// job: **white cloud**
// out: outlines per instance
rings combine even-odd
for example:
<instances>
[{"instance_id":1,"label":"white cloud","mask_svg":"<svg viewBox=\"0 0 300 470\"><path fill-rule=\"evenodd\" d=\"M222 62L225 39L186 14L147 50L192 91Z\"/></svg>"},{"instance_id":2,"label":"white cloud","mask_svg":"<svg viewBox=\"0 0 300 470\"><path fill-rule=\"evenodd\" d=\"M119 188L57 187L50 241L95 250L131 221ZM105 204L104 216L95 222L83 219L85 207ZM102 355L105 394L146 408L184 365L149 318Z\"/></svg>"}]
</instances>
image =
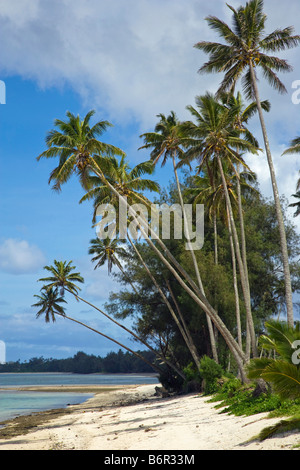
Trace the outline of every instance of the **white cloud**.
<instances>
[{"instance_id":1,"label":"white cloud","mask_svg":"<svg viewBox=\"0 0 300 470\"><path fill-rule=\"evenodd\" d=\"M25 13L23 0L13 0L13 8L5 7L5 14L0 14L0 27L6 39L6 47L0 60L0 68L10 74L14 73L36 80L43 86L51 86L66 82L72 85L76 91L88 100L92 98L94 105L104 109L120 122L125 119L134 118L148 123L153 121L159 112L170 112L170 106L183 109L193 101L195 95L201 92L201 83L197 71L201 63L200 53L193 48L194 43L202 37L203 19L209 12L209 6L195 0L189 0L188 9L185 2L174 1L120 0L109 2L91 0L83 3L79 0L67 0L63 1L51 0L36 1L31 11ZM217 82L217 78L205 78L206 88ZM0 0L0 12L3 5L8 2ZM23 10L25 15L22 21L19 19Z\"/></svg>"},{"instance_id":2,"label":"white cloud","mask_svg":"<svg viewBox=\"0 0 300 470\"><path fill-rule=\"evenodd\" d=\"M18 240L9 238L3 241L0 246L0 270L12 274L25 274L37 272L45 263L45 258L41 250L36 245L30 245L26 240Z\"/></svg>"},{"instance_id":3,"label":"white cloud","mask_svg":"<svg viewBox=\"0 0 300 470\"><path fill-rule=\"evenodd\" d=\"M292 156L282 156L283 147L279 153L274 151L272 156L280 195L284 195L286 200L290 204L297 201L292 196L296 191L296 186L299 176L299 164L298 157ZM257 156L251 156L247 158L247 163L256 174L259 175L259 183L260 189L263 195L268 198L273 198L273 193L268 162L265 154L264 153ZM294 218L295 208L288 208L287 213L289 218L295 226L296 230L300 235L300 217Z\"/></svg>"},{"instance_id":4,"label":"white cloud","mask_svg":"<svg viewBox=\"0 0 300 470\"><path fill-rule=\"evenodd\" d=\"M210 3L199 0L126 0L115 0L111 2L100 0L85 2L78 0L0 0L0 27L5 43L0 59L0 72L17 75L37 81L42 87L57 86L67 82L81 96L86 106L98 109L98 116L110 120L118 126L126 128L133 121L143 133L153 127L158 113L168 113L173 109L181 119L190 118L185 109L186 105L193 104L195 96L209 91L215 91L222 75L200 75L196 72L208 57L193 47L198 40L219 40L214 31L210 30L204 18L209 15L215 15L231 22L231 13L224 0L216 0ZM261 99L269 99L272 104L271 112L266 116L272 152L278 154L300 131L298 123L299 105L294 105L291 98L293 81L300 78L299 48L282 53L294 67L294 72L281 77L290 93L284 96L279 95L262 79L259 84ZM294 25L296 33L300 32L299 4L297 0L290 0L282 15L282 3L278 0L265 0L265 10L268 16L266 27L268 33L280 26ZM290 187L290 176L294 171L298 157L286 157L284 169L276 175L288 199L295 189ZM263 146L258 118L254 118L251 124ZM258 177L264 187L268 177L259 164ZM135 142L134 136L128 135L126 142ZM241 4L241 0L231 0L235 7Z\"/></svg>"}]
</instances>

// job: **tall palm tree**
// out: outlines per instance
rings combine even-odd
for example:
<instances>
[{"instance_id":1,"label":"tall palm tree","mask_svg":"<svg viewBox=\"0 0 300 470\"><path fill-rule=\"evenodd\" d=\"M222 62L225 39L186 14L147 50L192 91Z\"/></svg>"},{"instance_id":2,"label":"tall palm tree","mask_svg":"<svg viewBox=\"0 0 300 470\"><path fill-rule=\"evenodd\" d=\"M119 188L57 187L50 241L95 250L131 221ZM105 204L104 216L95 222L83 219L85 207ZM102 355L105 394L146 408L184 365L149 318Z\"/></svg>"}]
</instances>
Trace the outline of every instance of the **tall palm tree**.
<instances>
[{"instance_id":1,"label":"tall palm tree","mask_svg":"<svg viewBox=\"0 0 300 470\"><path fill-rule=\"evenodd\" d=\"M49 182L54 182L53 188L57 190L61 190L61 185L67 181L73 174L77 172L80 178L82 186L86 188L87 183L86 179L91 162L92 155L125 155L122 150L110 144L100 142L98 139L112 124L107 121L100 121L96 123L91 127L90 121L96 111L90 110L82 120L79 115L76 116L68 111L66 115L68 119L65 121L58 119L54 120L54 126L58 129L53 129L49 131L45 139L48 149L40 154L36 159L59 157L59 164L50 174Z\"/></svg>"},{"instance_id":2,"label":"tall palm tree","mask_svg":"<svg viewBox=\"0 0 300 470\"><path fill-rule=\"evenodd\" d=\"M80 288L75 283L84 283L84 279L79 272L72 272L75 268L75 266L72 266L72 261L60 261L54 260L54 265L44 266L44 269L50 272L52 276L46 278L42 278L38 280L43 282L48 281L47 290L55 287L59 287L61 296L63 296L65 289L76 296Z\"/></svg>"},{"instance_id":3,"label":"tall palm tree","mask_svg":"<svg viewBox=\"0 0 300 470\"><path fill-rule=\"evenodd\" d=\"M64 298L58 295L58 289L50 288L41 288L41 295L33 295L39 299L32 307L40 307L40 309L35 316L38 318L45 314L45 320L47 324L51 319L54 323L56 320L55 315L57 315L83 326L120 346L143 361L149 365L155 370L160 373L162 372L162 369L155 364L151 363L145 358L137 352L132 350L118 341L99 331L91 327L86 324L66 315L65 310L60 304L63 303L67 303Z\"/></svg>"},{"instance_id":4,"label":"tall palm tree","mask_svg":"<svg viewBox=\"0 0 300 470\"><path fill-rule=\"evenodd\" d=\"M197 122L187 121L184 125L186 130L194 141L191 146L182 162L183 163L188 162L193 159L199 160L199 171L206 166L215 172L218 171L221 178L229 214L231 227L235 245L245 303L246 312L251 334L253 355L255 355L256 349L256 343L255 334L251 310L251 301L249 288L240 250L240 243L238 237L225 174L223 166L223 160L229 169L235 170L235 164L239 163L248 169L239 152L247 151L253 153L257 153L257 147L250 142L240 137L240 133L235 127L235 114L232 110L227 108L214 97L210 92L205 95L196 97L197 109L192 106L187 107L196 121Z\"/></svg>"},{"instance_id":5,"label":"tall palm tree","mask_svg":"<svg viewBox=\"0 0 300 470\"><path fill-rule=\"evenodd\" d=\"M285 72L290 71L291 67L286 60L269 55L267 53L289 49L298 45L300 41L300 35L293 35L293 27L281 28L265 36L265 25L267 17L263 12L264 0L251 0L237 10L228 5L233 14L233 26L232 30L224 21L212 16L207 17L208 25L218 33L225 42L225 44L203 41L197 43L195 47L211 55L209 61L200 68L199 72L224 72L225 75L218 92L233 91L238 80L242 77L242 84L248 100L254 98L256 102L264 140L267 159L269 167L280 234L280 239L285 281L287 316L289 324L293 325L293 308L292 291L287 243L283 216L274 166L257 83L257 69L262 70L264 76L273 87L281 93L287 92L285 87L275 72Z\"/></svg>"},{"instance_id":6,"label":"tall palm tree","mask_svg":"<svg viewBox=\"0 0 300 470\"><path fill-rule=\"evenodd\" d=\"M164 114L159 114L160 121L156 124L154 132L142 134L145 144L140 148L152 148L151 157L153 161L154 165L162 158L162 166L166 164L167 159L171 158L173 165L179 199L184 219L184 223L186 228L188 227L187 219L178 175L176 159L184 158L184 151L182 146L187 147L189 140L189 136L183 132L183 129L173 110L167 118ZM205 294L195 254L192 247L189 234L187 234L189 250L191 254L198 285L204 296ZM218 357L215 338L212 321L208 314L206 314L207 321L211 345L213 356L215 361L218 362Z\"/></svg>"}]
</instances>

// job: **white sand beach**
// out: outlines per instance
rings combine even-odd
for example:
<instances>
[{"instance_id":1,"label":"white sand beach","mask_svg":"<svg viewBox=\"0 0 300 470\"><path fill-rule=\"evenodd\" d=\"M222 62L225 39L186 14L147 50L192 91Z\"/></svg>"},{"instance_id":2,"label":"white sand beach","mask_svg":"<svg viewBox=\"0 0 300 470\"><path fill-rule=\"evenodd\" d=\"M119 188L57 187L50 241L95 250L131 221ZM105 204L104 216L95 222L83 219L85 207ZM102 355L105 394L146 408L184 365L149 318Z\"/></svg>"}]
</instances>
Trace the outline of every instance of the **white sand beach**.
<instances>
[{"instance_id":1,"label":"white sand beach","mask_svg":"<svg viewBox=\"0 0 300 470\"><path fill-rule=\"evenodd\" d=\"M142 385L122 388L96 395L83 404L70 406L68 412L41 422L26 433L6 438L0 437L0 450L162 450L292 450L300 441L300 433L288 433L264 441L252 440L262 429L279 421L279 419L266 419L267 413L244 417L238 417L220 413L215 407L215 403L208 403L208 397L195 394L165 398L155 397L155 385ZM8 430L15 426L12 421L5 426Z\"/></svg>"}]
</instances>

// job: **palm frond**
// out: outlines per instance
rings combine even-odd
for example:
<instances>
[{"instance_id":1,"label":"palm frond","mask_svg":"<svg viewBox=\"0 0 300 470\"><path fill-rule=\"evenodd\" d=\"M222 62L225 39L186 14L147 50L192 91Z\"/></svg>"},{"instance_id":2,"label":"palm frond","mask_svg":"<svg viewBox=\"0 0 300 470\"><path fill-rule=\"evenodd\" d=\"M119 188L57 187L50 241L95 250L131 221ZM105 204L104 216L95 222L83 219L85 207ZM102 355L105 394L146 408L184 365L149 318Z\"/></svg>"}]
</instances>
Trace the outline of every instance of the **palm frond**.
<instances>
[{"instance_id":1,"label":"palm frond","mask_svg":"<svg viewBox=\"0 0 300 470\"><path fill-rule=\"evenodd\" d=\"M287 419L281 420L273 425L265 428L259 433L258 437L260 441L263 441L269 438L276 436L276 435L285 433L293 431L299 432L300 430L300 416L298 415L297 415Z\"/></svg>"},{"instance_id":2,"label":"palm frond","mask_svg":"<svg viewBox=\"0 0 300 470\"><path fill-rule=\"evenodd\" d=\"M293 364L291 364L285 361L277 360L270 363L265 369L261 375L264 380L271 382L275 393L277 393L283 398L299 398L300 394L300 368Z\"/></svg>"},{"instance_id":3,"label":"palm frond","mask_svg":"<svg viewBox=\"0 0 300 470\"><path fill-rule=\"evenodd\" d=\"M251 360L247 365L246 369L248 378L254 380L262 378L262 375L266 368L267 367L274 361L273 359L265 358L258 358L254 359L251 359Z\"/></svg>"}]
</instances>

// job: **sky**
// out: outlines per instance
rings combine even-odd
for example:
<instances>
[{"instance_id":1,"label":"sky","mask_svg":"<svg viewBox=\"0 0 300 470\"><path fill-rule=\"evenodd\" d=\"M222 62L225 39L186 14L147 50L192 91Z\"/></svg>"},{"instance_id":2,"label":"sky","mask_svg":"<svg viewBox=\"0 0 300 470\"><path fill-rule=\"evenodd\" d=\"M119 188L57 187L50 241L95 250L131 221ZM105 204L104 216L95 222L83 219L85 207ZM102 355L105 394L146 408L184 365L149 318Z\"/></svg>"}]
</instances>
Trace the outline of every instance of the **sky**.
<instances>
[{"instance_id":1,"label":"sky","mask_svg":"<svg viewBox=\"0 0 300 470\"><path fill-rule=\"evenodd\" d=\"M108 301L110 292L120 288L113 278L108 276L106 267L95 271L88 254L89 241L96 236L91 221L92 208L90 203L78 204L83 192L75 178L57 195L48 184L49 175L55 164L54 160L35 160L45 148L45 137L56 118L64 119L67 111L84 116L91 108L96 111L94 120L109 120L114 126L103 136L103 140L122 148L132 166L149 158L146 151L137 151L142 142L139 135L153 129L159 113L168 114L172 109L181 120L191 118L185 106L195 104L195 97L208 91L215 92L221 79L220 75L201 75L196 72L208 57L192 46L200 40L218 40L204 19L211 14L230 22L230 11L223 0L208 2L201 0L74 0L0 0L0 79L5 85L5 96L0 92L0 208L0 339L6 344L6 361L27 360L33 357L60 358L73 356L77 351L103 356L119 347L97 335L65 319L49 324L35 317L36 310L31 307L41 286L37 280L44 276L43 266L52 264L54 259L72 261L85 280L81 295L101 307ZM299 170L299 155L282 157L282 152L300 132L298 94L300 74L299 48L283 53L294 68L292 72L281 77L288 91L286 95L278 95L262 79L259 83L261 98L271 100L272 108L266 118L280 194L292 202ZM68 298L67 313L135 349L139 348L125 333L91 308ZM288 5L278 0L265 0L265 11L268 16L267 33L279 27L294 26L296 33L300 33L300 8L298 0L289 0ZM261 191L267 197L273 196L265 154L247 160L252 169L257 173ZM173 175L170 166L157 169L154 178L166 188ZM263 146L258 119L254 118L250 126ZM288 214L300 234L300 217L295 219L291 208ZM241 1L231 0L230 4L237 7Z\"/></svg>"}]
</instances>

